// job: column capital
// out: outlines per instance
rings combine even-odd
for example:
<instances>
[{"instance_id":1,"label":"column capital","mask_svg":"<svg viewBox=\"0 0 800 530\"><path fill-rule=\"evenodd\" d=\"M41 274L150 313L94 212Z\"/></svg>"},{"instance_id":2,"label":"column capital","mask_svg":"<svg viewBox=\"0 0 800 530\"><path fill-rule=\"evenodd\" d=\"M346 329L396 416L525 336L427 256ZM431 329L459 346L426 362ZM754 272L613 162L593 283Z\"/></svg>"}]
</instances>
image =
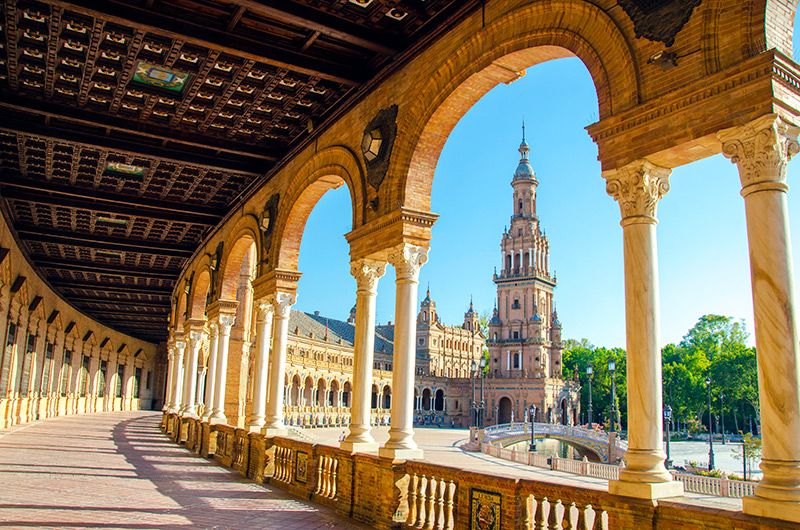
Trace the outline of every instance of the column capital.
<instances>
[{"instance_id":1,"label":"column capital","mask_svg":"<svg viewBox=\"0 0 800 530\"><path fill-rule=\"evenodd\" d=\"M218 334L219 330L219 325L217 321L213 320L208 323L209 331L209 332L211 336L215 336Z\"/></svg>"},{"instance_id":2,"label":"column capital","mask_svg":"<svg viewBox=\"0 0 800 530\"><path fill-rule=\"evenodd\" d=\"M257 321L263 321L270 317L274 312L274 297L270 296L260 300L256 302L257 312Z\"/></svg>"},{"instance_id":3,"label":"column capital","mask_svg":"<svg viewBox=\"0 0 800 530\"><path fill-rule=\"evenodd\" d=\"M224 313L220 313L217 318L217 322L219 327L220 332L224 335L230 334L230 331L235 322L236 316L235 314Z\"/></svg>"},{"instance_id":4,"label":"column capital","mask_svg":"<svg viewBox=\"0 0 800 530\"><path fill-rule=\"evenodd\" d=\"M717 137L722 144L722 154L738 166L743 196L753 192L768 189L787 190L786 173L788 162L799 151L798 136L800 129L786 122L777 114L768 114L745 125L724 130L717 133Z\"/></svg>"},{"instance_id":5,"label":"column capital","mask_svg":"<svg viewBox=\"0 0 800 530\"><path fill-rule=\"evenodd\" d=\"M427 262L428 249L424 247L405 243L396 247L390 253L387 260L393 265L396 270L396 280L405 280L418 281L419 272L422 265Z\"/></svg>"},{"instance_id":6,"label":"column capital","mask_svg":"<svg viewBox=\"0 0 800 530\"><path fill-rule=\"evenodd\" d=\"M606 181L606 192L619 203L622 219L622 225L643 223L647 224L656 223L657 202L669 191L669 177L671 173L671 169L658 166L644 159L640 159L617 169L603 172L603 176Z\"/></svg>"},{"instance_id":7,"label":"column capital","mask_svg":"<svg viewBox=\"0 0 800 530\"><path fill-rule=\"evenodd\" d=\"M385 274L386 264L377 260L367 259L360 259L351 263L351 273L357 281L357 291L377 292L378 280Z\"/></svg>"},{"instance_id":8,"label":"column capital","mask_svg":"<svg viewBox=\"0 0 800 530\"><path fill-rule=\"evenodd\" d=\"M189 338L193 348L198 348L202 343L206 336L206 332L198 330L193 330L189 332Z\"/></svg>"},{"instance_id":9,"label":"column capital","mask_svg":"<svg viewBox=\"0 0 800 530\"><path fill-rule=\"evenodd\" d=\"M274 308L276 317L283 319L288 319L290 315L291 306L295 304L296 300L296 295L292 293L279 292L275 294Z\"/></svg>"},{"instance_id":10,"label":"column capital","mask_svg":"<svg viewBox=\"0 0 800 530\"><path fill-rule=\"evenodd\" d=\"M177 352L178 357L179 357L183 356L185 348L186 348L186 342L182 340L176 340L175 343L175 348Z\"/></svg>"}]
</instances>

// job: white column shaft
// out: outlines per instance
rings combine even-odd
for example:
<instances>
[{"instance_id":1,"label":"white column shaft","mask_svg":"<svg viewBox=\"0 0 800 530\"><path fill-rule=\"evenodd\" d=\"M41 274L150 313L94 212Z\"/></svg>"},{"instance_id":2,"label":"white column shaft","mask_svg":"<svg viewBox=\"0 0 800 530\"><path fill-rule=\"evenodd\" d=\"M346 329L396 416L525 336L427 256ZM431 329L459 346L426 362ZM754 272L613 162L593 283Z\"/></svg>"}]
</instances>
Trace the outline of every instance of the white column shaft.
<instances>
[{"instance_id":1,"label":"white column shaft","mask_svg":"<svg viewBox=\"0 0 800 530\"><path fill-rule=\"evenodd\" d=\"M273 321L273 311L271 303L261 303L259 307L259 313L257 323L257 350L256 354L253 411L253 415L250 422L250 430L261 430L265 423L266 413L266 402L268 377L268 363Z\"/></svg>"},{"instance_id":2,"label":"white column shaft","mask_svg":"<svg viewBox=\"0 0 800 530\"><path fill-rule=\"evenodd\" d=\"M269 379L267 409L265 424L265 433L270 434L280 434L285 432L283 420L283 391L285 375L289 320L291 308L295 301L294 295L279 292L276 296L273 330L273 347L269 359Z\"/></svg>"}]
</instances>

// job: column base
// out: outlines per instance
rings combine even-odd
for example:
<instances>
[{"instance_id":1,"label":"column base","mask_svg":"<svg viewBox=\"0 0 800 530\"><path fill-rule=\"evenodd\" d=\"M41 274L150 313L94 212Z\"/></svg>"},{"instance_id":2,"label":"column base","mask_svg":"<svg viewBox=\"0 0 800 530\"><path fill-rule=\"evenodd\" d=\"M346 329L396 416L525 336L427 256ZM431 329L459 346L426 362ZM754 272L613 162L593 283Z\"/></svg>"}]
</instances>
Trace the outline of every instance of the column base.
<instances>
[{"instance_id":1,"label":"column base","mask_svg":"<svg viewBox=\"0 0 800 530\"><path fill-rule=\"evenodd\" d=\"M213 417L209 418L209 424L211 425L215 425L226 424L227 422L227 418L223 416L224 417Z\"/></svg>"},{"instance_id":2,"label":"column base","mask_svg":"<svg viewBox=\"0 0 800 530\"><path fill-rule=\"evenodd\" d=\"M655 483L637 482L629 482L618 480L610 480L608 483L608 490L610 494L621 496L652 500L671 497L684 496L684 491L683 485L680 481L659 482Z\"/></svg>"},{"instance_id":3,"label":"column base","mask_svg":"<svg viewBox=\"0 0 800 530\"><path fill-rule=\"evenodd\" d=\"M262 431L266 437L286 436L288 433L288 429L284 428L268 427L262 429Z\"/></svg>"},{"instance_id":4,"label":"column base","mask_svg":"<svg viewBox=\"0 0 800 530\"><path fill-rule=\"evenodd\" d=\"M379 444L376 442L355 442L343 441L339 444L340 449L348 451L352 453L373 453L379 450Z\"/></svg>"},{"instance_id":5,"label":"column base","mask_svg":"<svg viewBox=\"0 0 800 530\"><path fill-rule=\"evenodd\" d=\"M187 419L198 419L198 416L193 412L186 411L181 414L181 417Z\"/></svg>"},{"instance_id":6,"label":"column base","mask_svg":"<svg viewBox=\"0 0 800 530\"><path fill-rule=\"evenodd\" d=\"M778 501L756 496L742 497L743 512L749 515L775 519L797 523L800 523L800 502L782 501Z\"/></svg>"},{"instance_id":7,"label":"column base","mask_svg":"<svg viewBox=\"0 0 800 530\"><path fill-rule=\"evenodd\" d=\"M419 448L410 449L400 448L394 448L380 447L378 453L379 456L392 459L393 460L418 460L423 458L423 450Z\"/></svg>"},{"instance_id":8,"label":"column base","mask_svg":"<svg viewBox=\"0 0 800 530\"><path fill-rule=\"evenodd\" d=\"M248 432L253 433L260 433L264 430L264 426L262 425L249 425L248 428Z\"/></svg>"}]
</instances>

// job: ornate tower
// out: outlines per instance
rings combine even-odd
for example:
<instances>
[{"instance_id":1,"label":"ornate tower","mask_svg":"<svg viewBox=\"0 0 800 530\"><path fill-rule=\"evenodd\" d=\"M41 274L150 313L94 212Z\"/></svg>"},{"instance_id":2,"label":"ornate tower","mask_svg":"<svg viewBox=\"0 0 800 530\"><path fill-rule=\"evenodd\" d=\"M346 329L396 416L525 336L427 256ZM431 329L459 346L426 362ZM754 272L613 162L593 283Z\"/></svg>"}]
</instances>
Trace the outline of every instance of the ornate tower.
<instances>
[{"instance_id":1,"label":"ornate tower","mask_svg":"<svg viewBox=\"0 0 800 530\"><path fill-rule=\"evenodd\" d=\"M497 286L497 307L490 323L488 342L490 357L490 373L499 378L561 378L561 364L560 324L554 311L553 292L556 282L549 269L549 241L541 228L536 208L537 178L529 160L529 147L525 139L525 130L523 124L523 137L519 148L520 160L512 179L513 207L509 228L505 230L501 240L502 265L499 274L494 274L494 281Z\"/></svg>"}]
</instances>

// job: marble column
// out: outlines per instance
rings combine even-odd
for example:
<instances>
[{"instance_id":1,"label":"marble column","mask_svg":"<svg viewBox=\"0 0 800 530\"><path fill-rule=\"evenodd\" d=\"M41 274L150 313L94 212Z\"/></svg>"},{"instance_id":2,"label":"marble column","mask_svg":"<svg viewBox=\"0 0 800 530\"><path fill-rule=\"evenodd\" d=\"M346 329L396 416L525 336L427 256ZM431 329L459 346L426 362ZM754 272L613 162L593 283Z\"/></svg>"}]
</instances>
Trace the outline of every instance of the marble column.
<instances>
[{"instance_id":1,"label":"marble column","mask_svg":"<svg viewBox=\"0 0 800 530\"><path fill-rule=\"evenodd\" d=\"M656 236L656 215L657 203L669 189L669 176L672 170L656 166L645 160L638 160L616 170L604 173L607 183L606 190L619 204L622 218L625 289L628 401L628 430L629 444L625 459L626 467L620 471L619 480L609 481L609 493L623 496L653 499L683 495L682 483L673 480L664 463L666 456L662 449L662 385L661 354L659 346L659 303Z\"/></svg>"},{"instance_id":2,"label":"marble column","mask_svg":"<svg viewBox=\"0 0 800 530\"><path fill-rule=\"evenodd\" d=\"M117 371L117 357L115 356L109 358L106 371L106 378L105 401L104 410L107 412L113 411L115 399L115 387L114 382ZM170 356L172 365L172 369L174 372L174 365L176 356L174 347ZM168 385L170 395L174 397L174 390L171 385ZM174 405L175 404L171 404L170 408Z\"/></svg>"},{"instance_id":3,"label":"marble column","mask_svg":"<svg viewBox=\"0 0 800 530\"><path fill-rule=\"evenodd\" d=\"M258 312L256 326L256 341L255 378L253 392L253 410L248 429L252 432L260 432L265 425L266 411L267 384L269 353L272 335L273 315L273 307L271 301L262 301L257 305Z\"/></svg>"},{"instance_id":4,"label":"marble column","mask_svg":"<svg viewBox=\"0 0 800 530\"><path fill-rule=\"evenodd\" d=\"M180 412L181 405L183 402L183 395L182 397L184 370L184 353L186 346L185 342L181 340L177 340L175 343L175 365L174 378L172 383L173 387L174 405L171 411L176 414Z\"/></svg>"},{"instance_id":5,"label":"marble column","mask_svg":"<svg viewBox=\"0 0 800 530\"><path fill-rule=\"evenodd\" d=\"M420 268L427 260L427 248L404 244L390 254L389 261L396 269L396 284L395 333L392 380L393 397L391 407L391 423L388 440L379 450L379 455L394 459L409 459L422 458L423 453L413 439L413 406L416 348L416 322L418 281Z\"/></svg>"},{"instance_id":6,"label":"marble column","mask_svg":"<svg viewBox=\"0 0 800 530\"><path fill-rule=\"evenodd\" d=\"M225 424L227 421L224 410L225 406L226 379L227 371L229 342L231 329L235 321L235 314L220 314L218 317L219 332L215 373L214 393L213 410L209 420L211 424Z\"/></svg>"},{"instance_id":7,"label":"marble column","mask_svg":"<svg viewBox=\"0 0 800 530\"><path fill-rule=\"evenodd\" d=\"M168 345L168 355L167 372L164 407L161 409L166 412L170 411L174 406L174 395L172 383L174 377L175 365L175 350L173 345ZM108 401L110 394L110 383L112 370L110 370L111 362L110 359L108 365L109 368L106 377L106 401ZM106 405L106 411L111 409Z\"/></svg>"},{"instance_id":8,"label":"marble column","mask_svg":"<svg viewBox=\"0 0 800 530\"><path fill-rule=\"evenodd\" d=\"M204 398L203 393L205 386L205 376L207 372L206 367L198 366L196 383L195 408L195 413L199 416L204 404Z\"/></svg>"},{"instance_id":9,"label":"marble column","mask_svg":"<svg viewBox=\"0 0 800 530\"><path fill-rule=\"evenodd\" d=\"M740 127L719 132L723 154L738 166L745 206L751 273L761 417L762 452L761 469L764 476L755 489L755 496L742 499L745 513L800 523L800 337L795 306L791 246L787 200L787 168L790 158L800 151L798 144L798 128L787 123L773 113Z\"/></svg>"},{"instance_id":10,"label":"marble column","mask_svg":"<svg viewBox=\"0 0 800 530\"><path fill-rule=\"evenodd\" d=\"M133 375L135 372L134 359L130 355L126 360L125 368L123 372L122 389L122 410L132 410L133 394L133 386L132 388Z\"/></svg>"},{"instance_id":11,"label":"marble column","mask_svg":"<svg viewBox=\"0 0 800 530\"><path fill-rule=\"evenodd\" d=\"M213 411L214 403L214 396L216 381L216 368L218 345L219 326L215 321L209 324L209 346L208 369L206 381L204 400L204 408L202 421L207 422L210 418Z\"/></svg>"},{"instance_id":12,"label":"marble column","mask_svg":"<svg viewBox=\"0 0 800 530\"><path fill-rule=\"evenodd\" d=\"M294 294L286 293L277 293L274 302L273 347L269 359L269 378L267 410L264 429L264 433L269 436L283 435L287 432L283 422L283 390L285 375L289 319L292 306L296 299Z\"/></svg>"},{"instance_id":13,"label":"marble column","mask_svg":"<svg viewBox=\"0 0 800 530\"><path fill-rule=\"evenodd\" d=\"M196 404L196 400L198 369L198 360L205 335L202 331L190 331L189 335L190 343L185 379L186 383L185 389L186 395L185 401L186 405L183 411L183 417L197 418Z\"/></svg>"},{"instance_id":14,"label":"marble column","mask_svg":"<svg viewBox=\"0 0 800 530\"><path fill-rule=\"evenodd\" d=\"M385 273L385 264L370 260L361 260L351 265L351 274L355 277L357 284L356 315L355 328L353 378L352 384L351 419L348 436L340 444L340 448L351 451L373 451L379 448L371 433L370 418L370 408L374 354L376 303L378 281Z\"/></svg>"}]
</instances>

